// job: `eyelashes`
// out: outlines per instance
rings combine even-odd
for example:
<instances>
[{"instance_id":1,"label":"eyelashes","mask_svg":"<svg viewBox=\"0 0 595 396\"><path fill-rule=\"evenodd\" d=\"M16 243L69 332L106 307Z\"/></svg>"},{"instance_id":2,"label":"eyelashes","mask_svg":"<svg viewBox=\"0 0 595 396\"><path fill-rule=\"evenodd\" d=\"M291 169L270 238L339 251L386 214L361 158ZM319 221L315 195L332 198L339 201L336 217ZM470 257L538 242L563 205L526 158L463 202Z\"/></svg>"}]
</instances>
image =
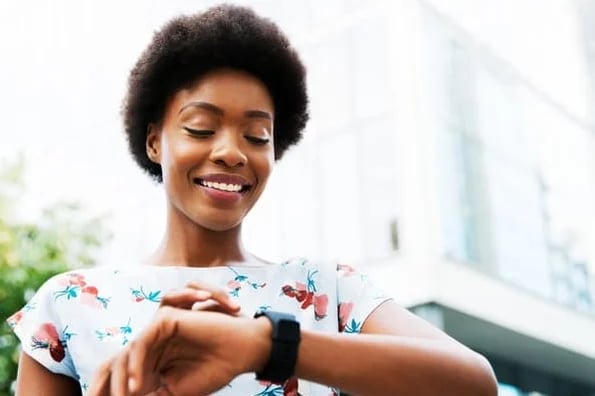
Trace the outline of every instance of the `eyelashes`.
<instances>
[{"instance_id":1,"label":"eyelashes","mask_svg":"<svg viewBox=\"0 0 595 396\"><path fill-rule=\"evenodd\" d=\"M184 131L185 130L192 135L197 137L201 137L203 138L208 137L214 135L214 131L210 130L199 130L186 127L183 127Z\"/></svg>"},{"instance_id":2,"label":"eyelashes","mask_svg":"<svg viewBox=\"0 0 595 396\"><path fill-rule=\"evenodd\" d=\"M183 129L193 136L199 138L207 138L213 136L216 132L212 130L203 130L195 129L187 127L183 127ZM261 137L250 135L244 135L244 138L249 142L256 145L265 145L270 142L270 138L266 137Z\"/></svg>"},{"instance_id":3,"label":"eyelashes","mask_svg":"<svg viewBox=\"0 0 595 396\"><path fill-rule=\"evenodd\" d=\"M248 141L257 145L265 145L269 143L270 139L268 138L264 138L248 135L245 136L245 137Z\"/></svg>"}]
</instances>

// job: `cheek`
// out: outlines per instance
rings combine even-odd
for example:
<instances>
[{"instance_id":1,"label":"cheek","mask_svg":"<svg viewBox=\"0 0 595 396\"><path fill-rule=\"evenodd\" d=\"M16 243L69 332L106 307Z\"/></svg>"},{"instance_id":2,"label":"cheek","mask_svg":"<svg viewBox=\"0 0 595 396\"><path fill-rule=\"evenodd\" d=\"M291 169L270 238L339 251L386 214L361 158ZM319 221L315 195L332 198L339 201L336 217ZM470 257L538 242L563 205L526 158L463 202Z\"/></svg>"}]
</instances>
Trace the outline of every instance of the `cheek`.
<instances>
[{"instance_id":1,"label":"cheek","mask_svg":"<svg viewBox=\"0 0 595 396\"><path fill-rule=\"evenodd\" d=\"M206 151L197 145L190 144L187 142L176 142L166 146L162 163L168 170L168 172L176 172L176 173L189 171L199 163L205 155L202 151Z\"/></svg>"},{"instance_id":2,"label":"cheek","mask_svg":"<svg viewBox=\"0 0 595 396\"><path fill-rule=\"evenodd\" d=\"M259 164L258 174L259 186L259 190L260 190L259 194L261 194L265 188L267 184L273 169L273 161L266 161L261 164Z\"/></svg>"},{"instance_id":3,"label":"cheek","mask_svg":"<svg viewBox=\"0 0 595 396\"><path fill-rule=\"evenodd\" d=\"M274 154L272 150L264 155L258 157L255 162L255 167L259 177L259 180L266 181L269 177L272 172L274 164Z\"/></svg>"}]
</instances>

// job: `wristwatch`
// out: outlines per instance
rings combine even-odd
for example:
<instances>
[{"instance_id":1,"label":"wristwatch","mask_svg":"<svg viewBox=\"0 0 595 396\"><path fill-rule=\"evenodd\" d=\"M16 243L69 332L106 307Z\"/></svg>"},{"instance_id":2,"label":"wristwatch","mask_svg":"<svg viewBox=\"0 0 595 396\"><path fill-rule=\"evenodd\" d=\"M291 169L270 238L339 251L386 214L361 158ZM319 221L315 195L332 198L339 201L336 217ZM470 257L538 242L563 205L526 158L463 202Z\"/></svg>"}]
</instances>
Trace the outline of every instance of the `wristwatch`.
<instances>
[{"instance_id":1,"label":"wristwatch","mask_svg":"<svg viewBox=\"0 0 595 396\"><path fill-rule=\"evenodd\" d=\"M269 381L273 383L282 384L294 374L298 355L298 349L300 341L300 324L293 315L285 313L268 310L260 310L255 313L254 318L264 316L272 323L272 346L270 358L262 370L256 374L256 379L259 380Z\"/></svg>"}]
</instances>

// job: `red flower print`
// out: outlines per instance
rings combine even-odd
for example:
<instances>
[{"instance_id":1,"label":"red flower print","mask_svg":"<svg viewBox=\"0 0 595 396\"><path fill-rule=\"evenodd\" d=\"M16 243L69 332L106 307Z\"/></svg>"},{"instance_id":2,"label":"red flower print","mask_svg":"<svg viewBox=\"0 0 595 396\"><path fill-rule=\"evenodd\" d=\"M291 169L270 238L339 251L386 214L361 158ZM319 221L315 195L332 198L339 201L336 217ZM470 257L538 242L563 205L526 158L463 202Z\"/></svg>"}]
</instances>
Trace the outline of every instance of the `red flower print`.
<instances>
[{"instance_id":1,"label":"red flower print","mask_svg":"<svg viewBox=\"0 0 595 396\"><path fill-rule=\"evenodd\" d=\"M292 377L286 381L283 387L283 395L286 396L297 396L299 395L298 390L298 381L297 377Z\"/></svg>"},{"instance_id":2,"label":"red flower print","mask_svg":"<svg viewBox=\"0 0 595 396\"><path fill-rule=\"evenodd\" d=\"M345 302L339 304L338 314L339 316L339 331L342 333L347 325L347 322L350 316L354 306L353 302Z\"/></svg>"},{"instance_id":3,"label":"red flower print","mask_svg":"<svg viewBox=\"0 0 595 396\"><path fill-rule=\"evenodd\" d=\"M314 276L318 271L312 272L308 271L307 279L307 283L302 283L298 281L295 281L295 287L289 285L285 285L281 288L282 294L294 299L301 304L300 307L303 311L313 305L314 305L314 311L316 320L320 320L326 317L328 305L328 296L325 294L317 294L316 284L314 280Z\"/></svg>"},{"instance_id":4,"label":"red flower print","mask_svg":"<svg viewBox=\"0 0 595 396\"><path fill-rule=\"evenodd\" d=\"M284 396L300 396L298 389L299 384L297 377L292 377L283 383L276 383L268 381L257 381L266 388L254 396L273 396L280 395L282 391Z\"/></svg>"},{"instance_id":5,"label":"red flower print","mask_svg":"<svg viewBox=\"0 0 595 396\"><path fill-rule=\"evenodd\" d=\"M74 273L69 273L60 278L59 283L64 286L70 285L73 286L78 286L83 287L87 284L83 275L82 274Z\"/></svg>"},{"instance_id":6,"label":"red flower print","mask_svg":"<svg viewBox=\"0 0 595 396\"><path fill-rule=\"evenodd\" d=\"M82 304L97 308L107 308L110 298L103 297L99 296L98 288L94 286L88 285L83 276L79 274L74 273L72 274L68 274L59 281L65 288L64 290L60 290L53 293L54 297L56 301L60 298L66 297L67 300L80 298Z\"/></svg>"},{"instance_id":7,"label":"red flower print","mask_svg":"<svg viewBox=\"0 0 595 396\"><path fill-rule=\"evenodd\" d=\"M301 309L306 309L313 304L314 294L313 292L305 292L299 291L301 292L298 292L297 300L302 302Z\"/></svg>"},{"instance_id":8,"label":"red flower print","mask_svg":"<svg viewBox=\"0 0 595 396\"><path fill-rule=\"evenodd\" d=\"M95 333L99 341L103 341L106 339L112 339L117 336L121 341L123 346L129 342L129 338L132 333L131 321L130 317L128 321L124 326L115 326L106 328L99 330L95 330Z\"/></svg>"},{"instance_id":9,"label":"red flower print","mask_svg":"<svg viewBox=\"0 0 595 396\"><path fill-rule=\"evenodd\" d=\"M82 293L87 293L96 297L98 296L98 289L94 286L87 286L82 289Z\"/></svg>"},{"instance_id":10,"label":"red flower print","mask_svg":"<svg viewBox=\"0 0 595 396\"><path fill-rule=\"evenodd\" d=\"M112 336L116 335L120 333L120 329L121 328L117 327L106 328L106 333L108 336Z\"/></svg>"},{"instance_id":11,"label":"red flower print","mask_svg":"<svg viewBox=\"0 0 595 396\"><path fill-rule=\"evenodd\" d=\"M328 302L329 302L328 297L326 294L321 294L323 295L314 296L314 300L315 316L316 320L318 320L322 319L327 316Z\"/></svg>"},{"instance_id":12,"label":"red flower print","mask_svg":"<svg viewBox=\"0 0 595 396\"><path fill-rule=\"evenodd\" d=\"M132 300L138 303L142 301L149 301L155 303L161 303L161 290L156 290L146 293L141 285L139 289L131 288Z\"/></svg>"},{"instance_id":13,"label":"red flower print","mask_svg":"<svg viewBox=\"0 0 595 396\"><path fill-rule=\"evenodd\" d=\"M65 342L60 339L59 334L55 326L50 323L43 323L35 333L32 338L32 345L33 349L48 349L52 359L57 362L61 362L65 356Z\"/></svg>"},{"instance_id":14,"label":"red flower print","mask_svg":"<svg viewBox=\"0 0 595 396\"><path fill-rule=\"evenodd\" d=\"M337 266L337 270L340 271L341 271L347 276L354 274L356 271L352 266L343 264L338 264Z\"/></svg>"},{"instance_id":15,"label":"red flower print","mask_svg":"<svg viewBox=\"0 0 595 396\"><path fill-rule=\"evenodd\" d=\"M18 325L18 324L21 320L23 316L23 312L20 310L14 314L7 318L7 322L10 328L13 328Z\"/></svg>"},{"instance_id":16,"label":"red flower print","mask_svg":"<svg viewBox=\"0 0 595 396\"><path fill-rule=\"evenodd\" d=\"M82 288L80 298L82 304L97 308L107 308L107 303L109 302L109 298L104 298L99 296L98 288L94 286L87 286Z\"/></svg>"},{"instance_id":17,"label":"red flower print","mask_svg":"<svg viewBox=\"0 0 595 396\"><path fill-rule=\"evenodd\" d=\"M101 308L101 303L97 300L98 292L97 288L93 286L87 286L82 289L80 297L81 303L85 305L97 308Z\"/></svg>"},{"instance_id":18,"label":"red flower print","mask_svg":"<svg viewBox=\"0 0 595 396\"><path fill-rule=\"evenodd\" d=\"M231 280L227 282L227 285L229 289L239 289L241 288L241 284L237 281L235 280Z\"/></svg>"},{"instance_id":19,"label":"red flower print","mask_svg":"<svg viewBox=\"0 0 595 396\"><path fill-rule=\"evenodd\" d=\"M240 273L232 267L227 268L232 271L234 275L233 279L227 282L227 285L230 290L229 294L234 297L239 297L239 293L242 288L242 283L246 286L250 286L254 290L266 287L266 282L257 282L253 281L246 275Z\"/></svg>"},{"instance_id":20,"label":"red flower print","mask_svg":"<svg viewBox=\"0 0 595 396\"><path fill-rule=\"evenodd\" d=\"M302 309L305 309L311 305L313 301L314 293L306 291L303 284L296 282L297 286L295 288L290 285L286 285L282 287L282 293L291 298L295 298L298 302L302 303L301 306Z\"/></svg>"},{"instance_id":21,"label":"red flower print","mask_svg":"<svg viewBox=\"0 0 595 396\"><path fill-rule=\"evenodd\" d=\"M282 293L291 298L296 297L296 289L290 285L284 285L282 288Z\"/></svg>"}]
</instances>

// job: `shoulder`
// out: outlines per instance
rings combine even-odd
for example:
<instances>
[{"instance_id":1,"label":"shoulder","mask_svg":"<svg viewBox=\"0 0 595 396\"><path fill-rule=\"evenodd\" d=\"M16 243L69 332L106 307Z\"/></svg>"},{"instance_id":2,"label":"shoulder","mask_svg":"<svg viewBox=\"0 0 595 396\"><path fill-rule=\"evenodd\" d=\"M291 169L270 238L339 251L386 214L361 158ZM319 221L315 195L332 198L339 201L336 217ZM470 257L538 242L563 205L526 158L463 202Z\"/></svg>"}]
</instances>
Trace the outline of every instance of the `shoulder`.
<instances>
[{"instance_id":1,"label":"shoulder","mask_svg":"<svg viewBox=\"0 0 595 396\"><path fill-rule=\"evenodd\" d=\"M334 272L337 268L337 264L332 262L307 258L298 256L286 260L279 264L279 267L286 270L309 271L322 271L327 272L329 271Z\"/></svg>"},{"instance_id":2,"label":"shoulder","mask_svg":"<svg viewBox=\"0 0 595 396\"><path fill-rule=\"evenodd\" d=\"M99 267L74 269L57 274L48 279L40 288L40 290L50 289L57 286L69 285L78 286L84 286L88 283L87 280L92 279L109 279L113 278L115 274L119 273L119 270L113 267L103 266L97 266Z\"/></svg>"},{"instance_id":3,"label":"shoulder","mask_svg":"<svg viewBox=\"0 0 595 396\"><path fill-rule=\"evenodd\" d=\"M49 315L59 316L64 312L71 312L73 308L79 305L89 307L106 309L114 291L130 284L130 279L142 278L144 273L146 277L151 272L142 269L134 268L123 270L109 266L100 266L92 268L76 269L55 275L44 282L22 310L22 316L26 316L34 311L42 311Z\"/></svg>"},{"instance_id":4,"label":"shoulder","mask_svg":"<svg viewBox=\"0 0 595 396\"><path fill-rule=\"evenodd\" d=\"M36 297L41 298L52 295L56 301L63 297L70 299L78 296L82 293L95 293L99 284L112 284L117 273L117 271L109 267L94 267L96 268L76 269L56 275L46 281L39 290Z\"/></svg>"}]
</instances>

